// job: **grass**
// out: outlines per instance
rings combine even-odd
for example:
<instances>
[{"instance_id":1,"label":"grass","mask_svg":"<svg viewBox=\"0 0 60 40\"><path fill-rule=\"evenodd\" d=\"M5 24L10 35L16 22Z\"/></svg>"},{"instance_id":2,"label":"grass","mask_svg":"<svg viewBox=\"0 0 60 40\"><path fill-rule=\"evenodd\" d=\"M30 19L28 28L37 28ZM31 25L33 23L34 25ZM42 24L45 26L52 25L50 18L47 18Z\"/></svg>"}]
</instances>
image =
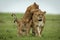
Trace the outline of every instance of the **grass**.
<instances>
[{"instance_id":1,"label":"grass","mask_svg":"<svg viewBox=\"0 0 60 40\"><path fill-rule=\"evenodd\" d=\"M17 27L16 23L13 23L13 17L12 19L11 14L6 14L8 13L3 14L5 13L0 13L0 40L60 40L60 17L59 19L60 15L46 15L46 21L45 25L42 35L41 39L40 37L35 37L31 35L29 36L17 36ZM19 19L24 15L22 14L16 14Z\"/></svg>"}]
</instances>

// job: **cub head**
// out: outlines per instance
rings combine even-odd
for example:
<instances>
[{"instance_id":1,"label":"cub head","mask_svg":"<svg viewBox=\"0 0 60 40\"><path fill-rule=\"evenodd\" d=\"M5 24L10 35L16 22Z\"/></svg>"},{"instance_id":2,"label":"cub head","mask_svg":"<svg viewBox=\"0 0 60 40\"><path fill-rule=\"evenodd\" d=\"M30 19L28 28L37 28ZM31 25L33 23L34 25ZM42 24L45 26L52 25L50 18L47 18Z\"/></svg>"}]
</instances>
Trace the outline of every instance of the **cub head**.
<instances>
[{"instance_id":1,"label":"cub head","mask_svg":"<svg viewBox=\"0 0 60 40\"><path fill-rule=\"evenodd\" d=\"M31 5L31 9L39 9L39 5L34 2L35 3Z\"/></svg>"}]
</instances>

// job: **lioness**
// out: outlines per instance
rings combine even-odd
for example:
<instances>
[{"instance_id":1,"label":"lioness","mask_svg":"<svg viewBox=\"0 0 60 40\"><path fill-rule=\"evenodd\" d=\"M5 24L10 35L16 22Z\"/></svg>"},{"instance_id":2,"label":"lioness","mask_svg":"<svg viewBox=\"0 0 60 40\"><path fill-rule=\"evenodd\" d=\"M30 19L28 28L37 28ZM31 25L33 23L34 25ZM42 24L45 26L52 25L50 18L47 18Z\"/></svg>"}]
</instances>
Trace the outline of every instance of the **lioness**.
<instances>
[{"instance_id":1,"label":"lioness","mask_svg":"<svg viewBox=\"0 0 60 40\"><path fill-rule=\"evenodd\" d=\"M36 10L32 10L33 15L32 18L32 24L35 32L35 36L36 35L41 37L41 34L43 30L45 22L45 15L46 11L43 12L39 9L34 9Z\"/></svg>"}]
</instances>

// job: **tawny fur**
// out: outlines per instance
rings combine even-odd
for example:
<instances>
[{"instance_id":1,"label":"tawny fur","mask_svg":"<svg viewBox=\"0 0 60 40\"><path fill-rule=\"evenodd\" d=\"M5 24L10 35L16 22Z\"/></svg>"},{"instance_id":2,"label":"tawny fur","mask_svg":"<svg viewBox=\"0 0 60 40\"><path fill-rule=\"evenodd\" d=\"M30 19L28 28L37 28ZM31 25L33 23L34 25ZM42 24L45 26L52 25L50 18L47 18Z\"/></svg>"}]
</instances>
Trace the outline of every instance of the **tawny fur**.
<instances>
[{"instance_id":1,"label":"tawny fur","mask_svg":"<svg viewBox=\"0 0 60 40\"><path fill-rule=\"evenodd\" d=\"M32 5L28 6L25 13L23 17L24 22L28 24L28 23L33 24L31 23L32 17L33 14L30 12L35 9L39 9L39 5L34 2ZM31 26L27 25L27 34L29 34L30 27ZM32 32L35 32L33 30L35 29L33 29Z\"/></svg>"},{"instance_id":2,"label":"tawny fur","mask_svg":"<svg viewBox=\"0 0 60 40\"><path fill-rule=\"evenodd\" d=\"M45 12L46 14L45 10L43 13L40 9L34 9L36 10L32 10L33 15L32 18L33 26L35 33L36 36L40 36L41 38L41 34L43 30L45 22Z\"/></svg>"},{"instance_id":3,"label":"tawny fur","mask_svg":"<svg viewBox=\"0 0 60 40\"><path fill-rule=\"evenodd\" d=\"M19 20L13 12L11 16L14 17L14 24L16 22L18 26L17 29L18 27L18 34L21 35L27 35L28 37L29 34L32 21L31 21L27 23L24 23L26 22L22 19L24 18L22 18Z\"/></svg>"},{"instance_id":4,"label":"tawny fur","mask_svg":"<svg viewBox=\"0 0 60 40\"><path fill-rule=\"evenodd\" d=\"M18 19L14 13L13 12L11 16L14 17L14 24L16 22L18 26L17 29L18 27L18 34L21 35L22 35L22 32L23 22L22 18L21 20Z\"/></svg>"},{"instance_id":5,"label":"tawny fur","mask_svg":"<svg viewBox=\"0 0 60 40\"><path fill-rule=\"evenodd\" d=\"M31 12L32 10L39 9L39 5L38 5L35 3L33 4L28 7L27 8L27 9L22 19L18 20L15 14L13 14L14 16L14 22L17 22L18 26L18 33L21 34L23 33L21 31L23 26L26 26L26 33L28 36L32 22L32 16L33 14ZM34 29L33 30L34 32Z\"/></svg>"},{"instance_id":6,"label":"tawny fur","mask_svg":"<svg viewBox=\"0 0 60 40\"><path fill-rule=\"evenodd\" d=\"M25 22L29 22L31 20L32 16L31 10L35 9L39 9L39 5L38 5L34 2L35 3L27 7L26 11L23 17L23 18Z\"/></svg>"}]
</instances>

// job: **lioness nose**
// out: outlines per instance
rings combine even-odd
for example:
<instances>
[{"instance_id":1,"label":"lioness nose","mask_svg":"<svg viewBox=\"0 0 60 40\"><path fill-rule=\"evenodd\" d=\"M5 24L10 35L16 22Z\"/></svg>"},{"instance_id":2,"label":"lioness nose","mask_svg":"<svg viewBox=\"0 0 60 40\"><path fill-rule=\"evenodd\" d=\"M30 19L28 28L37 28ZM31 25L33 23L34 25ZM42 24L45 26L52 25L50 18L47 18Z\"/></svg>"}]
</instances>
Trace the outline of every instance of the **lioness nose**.
<instances>
[{"instance_id":1,"label":"lioness nose","mask_svg":"<svg viewBox=\"0 0 60 40\"><path fill-rule=\"evenodd\" d=\"M41 15L40 18L42 18Z\"/></svg>"}]
</instances>

